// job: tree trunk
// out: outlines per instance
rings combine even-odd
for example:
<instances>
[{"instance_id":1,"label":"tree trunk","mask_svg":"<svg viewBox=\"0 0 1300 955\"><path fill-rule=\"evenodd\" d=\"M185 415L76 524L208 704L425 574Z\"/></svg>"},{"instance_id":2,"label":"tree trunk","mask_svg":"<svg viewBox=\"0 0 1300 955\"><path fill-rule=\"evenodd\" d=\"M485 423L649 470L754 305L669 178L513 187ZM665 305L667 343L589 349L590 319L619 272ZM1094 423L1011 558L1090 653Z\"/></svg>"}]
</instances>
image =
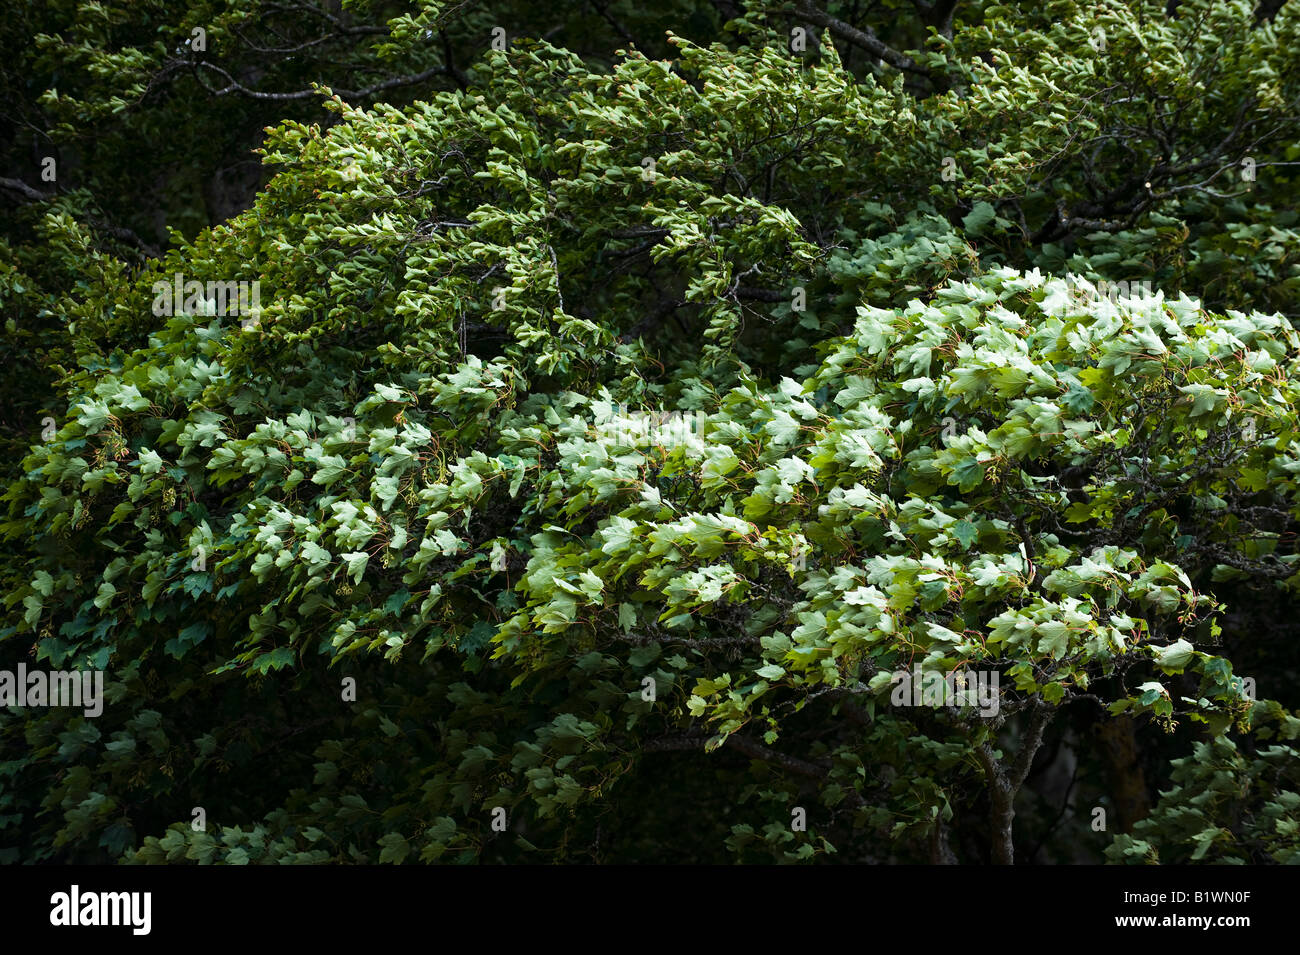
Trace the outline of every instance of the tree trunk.
<instances>
[{"instance_id":1,"label":"tree trunk","mask_svg":"<svg viewBox=\"0 0 1300 955\"><path fill-rule=\"evenodd\" d=\"M1121 833L1131 833L1134 824L1149 815L1150 805L1144 774L1138 758L1134 720L1125 713L1099 724L1097 731L1101 744L1101 755L1105 763L1115 807L1116 821Z\"/></svg>"}]
</instances>

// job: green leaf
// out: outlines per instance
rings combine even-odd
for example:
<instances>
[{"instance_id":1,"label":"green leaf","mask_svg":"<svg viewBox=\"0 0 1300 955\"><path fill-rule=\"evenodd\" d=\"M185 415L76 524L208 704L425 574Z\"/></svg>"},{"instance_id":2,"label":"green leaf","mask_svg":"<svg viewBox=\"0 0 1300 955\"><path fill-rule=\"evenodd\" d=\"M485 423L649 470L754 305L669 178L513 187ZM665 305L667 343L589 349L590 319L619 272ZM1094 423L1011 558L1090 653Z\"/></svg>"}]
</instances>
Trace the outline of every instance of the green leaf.
<instances>
[{"instance_id":1,"label":"green leaf","mask_svg":"<svg viewBox=\"0 0 1300 955\"><path fill-rule=\"evenodd\" d=\"M1157 665L1166 671L1181 672L1196 655L1193 645L1180 637L1176 642L1165 647L1153 648L1153 657Z\"/></svg>"},{"instance_id":2,"label":"green leaf","mask_svg":"<svg viewBox=\"0 0 1300 955\"><path fill-rule=\"evenodd\" d=\"M949 532L960 542L963 551L969 551L971 546L978 537L978 530L974 524L963 519L956 522L949 528Z\"/></svg>"},{"instance_id":3,"label":"green leaf","mask_svg":"<svg viewBox=\"0 0 1300 955\"><path fill-rule=\"evenodd\" d=\"M982 234L989 223L993 221L996 215L994 207L986 201L978 201L971 210L962 220L963 227L966 232L977 236Z\"/></svg>"}]
</instances>

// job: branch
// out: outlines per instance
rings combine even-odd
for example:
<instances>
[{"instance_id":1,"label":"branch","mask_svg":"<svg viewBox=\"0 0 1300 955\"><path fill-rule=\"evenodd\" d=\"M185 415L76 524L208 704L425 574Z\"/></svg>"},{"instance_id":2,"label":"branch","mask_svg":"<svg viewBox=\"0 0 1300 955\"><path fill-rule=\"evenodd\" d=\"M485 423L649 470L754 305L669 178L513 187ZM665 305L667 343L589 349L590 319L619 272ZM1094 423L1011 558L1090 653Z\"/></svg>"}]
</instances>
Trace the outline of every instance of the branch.
<instances>
[{"instance_id":1,"label":"branch","mask_svg":"<svg viewBox=\"0 0 1300 955\"><path fill-rule=\"evenodd\" d=\"M883 43L870 28L859 29L826 13L808 0L798 0L795 8L798 15L827 30L844 41L867 51L879 59L900 70L932 79L930 70L915 63L912 59Z\"/></svg>"},{"instance_id":2,"label":"branch","mask_svg":"<svg viewBox=\"0 0 1300 955\"><path fill-rule=\"evenodd\" d=\"M694 638L680 637L661 632L654 634L643 634L630 632L617 637L620 641L639 646L672 644L690 647L694 649L704 649L729 646L761 646L761 637L746 635L728 637Z\"/></svg>"},{"instance_id":3,"label":"branch","mask_svg":"<svg viewBox=\"0 0 1300 955\"><path fill-rule=\"evenodd\" d=\"M796 774L818 780L824 779L829 772L830 767L818 765L774 750L749 737L734 735L728 736L725 744L751 758L776 765Z\"/></svg>"},{"instance_id":4,"label":"branch","mask_svg":"<svg viewBox=\"0 0 1300 955\"><path fill-rule=\"evenodd\" d=\"M52 197L19 180L0 176L0 187L22 195L29 202L41 201Z\"/></svg>"},{"instance_id":5,"label":"branch","mask_svg":"<svg viewBox=\"0 0 1300 955\"><path fill-rule=\"evenodd\" d=\"M125 227L114 225L99 217L85 216L86 224L135 247L149 257L158 257L161 253L156 247L146 242L130 229ZM22 196L26 203L50 200L56 198L57 193L48 193L42 192L20 180L6 177L0 177L0 187Z\"/></svg>"},{"instance_id":6,"label":"branch","mask_svg":"<svg viewBox=\"0 0 1300 955\"><path fill-rule=\"evenodd\" d=\"M1013 792L1018 791L1028 774L1041 743L1046 728L1052 720L1055 710L1050 704L1041 703L1031 711L1029 723L1020 752L1009 770L1007 780Z\"/></svg>"},{"instance_id":7,"label":"branch","mask_svg":"<svg viewBox=\"0 0 1300 955\"><path fill-rule=\"evenodd\" d=\"M203 61L194 63L195 77L207 92L215 96L222 96L234 92L253 99L273 101L294 101L324 95L321 89L309 89L286 93L268 93L246 88L228 72L212 63ZM393 78L360 90L331 89L332 93L344 99L361 99L389 89L417 84L437 75L448 75L455 78L455 74L447 66L436 66L417 74ZM215 89L205 84L198 76L198 68L214 71L225 79L228 85L220 89Z\"/></svg>"},{"instance_id":8,"label":"branch","mask_svg":"<svg viewBox=\"0 0 1300 955\"><path fill-rule=\"evenodd\" d=\"M776 303L790 301L790 293L780 291L747 286L736 286L735 293L737 298L765 302Z\"/></svg>"}]
</instances>

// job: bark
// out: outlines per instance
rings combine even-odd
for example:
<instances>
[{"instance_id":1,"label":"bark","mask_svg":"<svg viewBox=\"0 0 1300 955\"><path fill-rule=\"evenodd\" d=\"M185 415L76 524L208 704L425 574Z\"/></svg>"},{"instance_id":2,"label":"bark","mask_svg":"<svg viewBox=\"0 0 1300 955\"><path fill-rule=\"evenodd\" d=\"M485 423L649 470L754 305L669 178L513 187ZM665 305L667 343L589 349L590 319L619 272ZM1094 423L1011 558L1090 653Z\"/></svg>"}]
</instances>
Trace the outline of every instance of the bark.
<instances>
[{"instance_id":1,"label":"bark","mask_svg":"<svg viewBox=\"0 0 1300 955\"><path fill-rule=\"evenodd\" d=\"M993 755L993 749L986 743L980 745L975 752L984 769L986 782L989 787L991 860L994 865L1015 865L1014 828L1015 800L1027 776L1035 755L1042 744L1043 735L1055 712L1054 707L1038 701L1030 712L1020 751L1012 764L1004 767Z\"/></svg>"},{"instance_id":2,"label":"bark","mask_svg":"<svg viewBox=\"0 0 1300 955\"><path fill-rule=\"evenodd\" d=\"M1122 833L1131 833L1135 823L1148 815L1150 811L1149 795L1143 771L1139 761L1134 720L1126 714L1102 722L1097 729L1102 757L1105 763L1119 829Z\"/></svg>"},{"instance_id":3,"label":"bark","mask_svg":"<svg viewBox=\"0 0 1300 955\"><path fill-rule=\"evenodd\" d=\"M958 861L949 844L948 833L948 828L941 819L937 819L930 833L930 862L934 865L957 865Z\"/></svg>"}]
</instances>

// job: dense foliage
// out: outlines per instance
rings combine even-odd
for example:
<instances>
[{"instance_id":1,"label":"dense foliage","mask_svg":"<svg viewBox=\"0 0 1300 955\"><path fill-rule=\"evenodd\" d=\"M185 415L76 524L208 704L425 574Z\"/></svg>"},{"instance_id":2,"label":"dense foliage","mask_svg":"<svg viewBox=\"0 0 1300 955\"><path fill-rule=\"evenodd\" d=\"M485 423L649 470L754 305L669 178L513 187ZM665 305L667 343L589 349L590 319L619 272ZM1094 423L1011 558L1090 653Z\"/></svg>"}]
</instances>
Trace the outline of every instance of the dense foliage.
<instances>
[{"instance_id":1,"label":"dense foliage","mask_svg":"<svg viewBox=\"0 0 1300 955\"><path fill-rule=\"evenodd\" d=\"M0 861L267 862L382 861L1300 861L1300 723L1289 607L1299 585L1300 234L1296 230L1300 14L1241 3L886 3L869 16L852 4L585 4L551 15L529 5L232 3L30 4L10 30L12 117L73 156L57 192L38 189L40 166L14 146L0 280L6 311L6 476L0 665L106 669L107 705L96 719L66 708L0 710ZM269 123L238 215L150 193L166 168L216 178L221 163L168 128L234 145ZM896 706L894 673L997 672L998 706ZM258 314L217 314L205 301L159 316L159 290L181 281L261 283ZM176 47L203 25L207 51Z\"/></svg>"}]
</instances>

